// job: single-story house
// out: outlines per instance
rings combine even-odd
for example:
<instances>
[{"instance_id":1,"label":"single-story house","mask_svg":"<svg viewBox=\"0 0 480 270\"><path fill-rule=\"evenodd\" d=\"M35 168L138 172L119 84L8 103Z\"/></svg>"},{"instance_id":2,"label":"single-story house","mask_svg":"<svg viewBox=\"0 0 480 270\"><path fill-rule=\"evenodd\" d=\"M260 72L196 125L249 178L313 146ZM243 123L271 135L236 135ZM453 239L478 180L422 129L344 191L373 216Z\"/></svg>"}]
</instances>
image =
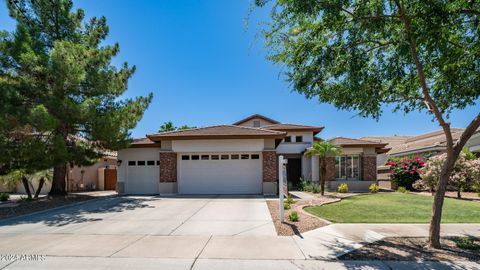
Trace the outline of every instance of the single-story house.
<instances>
[{"instance_id":1,"label":"single-story house","mask_svg":"<svg viewBox=\"0 0 480 270\"><path fill-rule=\"evenodd\" d=\"M134 141L129 148L118 151L118 169L117 192L124 194L277 194L278 158L281 154L288 159L287 176L290 185L297 185L301 178L319 182L319 161L317 156L306 156L305 151L318 138L314 137L322 131L323 127L298 124L285 124L261 115L256 114L229 125L220 125L152 134ZM385 144L371 141L345 138L336 138L331 141L343 147L344 152L341 156L329 158L327 179L331 188L335 188L336 183L347 181L354 188L367 189L370 183L376 180L376 155L385 151Z\"/></svg>"},{"instance_id":2,"label":"single-story house","mask_svg":"<svg viewBox=\"0 0 480 270\"><path fill-rule=\"evenodd\" d=\"M389 157L403 157L413 155L423 155L444 153L446 150L446 138L442 129L435 131L415 136L374 136L362 137L361 139L382 143L386 143L390 150L385 153L378 156L377 161L379 166L385 164ZM457 141L465 129L460 128L451 128L453 141Z\"/></svg>"}]
</instances>

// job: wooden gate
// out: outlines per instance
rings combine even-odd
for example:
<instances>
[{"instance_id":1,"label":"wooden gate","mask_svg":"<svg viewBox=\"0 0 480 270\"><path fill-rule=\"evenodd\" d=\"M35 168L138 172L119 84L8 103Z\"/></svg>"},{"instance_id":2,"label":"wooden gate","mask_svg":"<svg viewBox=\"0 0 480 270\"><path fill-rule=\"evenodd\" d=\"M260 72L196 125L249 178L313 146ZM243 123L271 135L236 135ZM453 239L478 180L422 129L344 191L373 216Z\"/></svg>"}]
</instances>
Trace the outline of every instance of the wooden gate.
<instances>
[{"instance_id":1,"label":"wooden gate","mask_svg":"<svg viewBox=\"0 0 480 270\"><path fill-rule=\"evenodd\" d=\"M116 190L117 172L117 170L115 169L106 168L104 171L104 189L107 190Z\"/></svg>"}]
</instances>

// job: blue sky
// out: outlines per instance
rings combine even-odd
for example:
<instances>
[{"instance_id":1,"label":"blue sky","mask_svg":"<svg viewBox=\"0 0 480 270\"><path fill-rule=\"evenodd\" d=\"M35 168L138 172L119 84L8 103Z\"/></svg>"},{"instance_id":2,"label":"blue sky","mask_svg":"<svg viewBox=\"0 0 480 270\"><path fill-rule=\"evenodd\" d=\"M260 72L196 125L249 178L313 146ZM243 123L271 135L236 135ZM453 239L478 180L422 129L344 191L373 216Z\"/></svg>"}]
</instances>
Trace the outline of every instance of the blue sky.
<instances>
[{"instance_id":1,"label":"blue sky","mask_svg":"<svg viewBox=\"0 0 480 270\"><path fill-rule=\"evenodd\" d=\"M280 74L280 68L265 60L266 51L261 39L255 37L259 30L259 23L268 19L268 10L255 10L250 17L248 30L244 23L253 0L222 1L218 0L198 0L184 1L172 0L150 1L106 0L99 1L77 0L74 6L84 9L87 17L104 15L111 30L107 43L119 42L121 51L113 64L119 64L126 61L137 66L137 72L130 81L126 97L145 95L150 92L154 93L153 101L136 128L131 132L135 138L156 132L163 122L172 121L179 126L183 124L201 126L232 123L251 114L259 113L282 122L326 126L320 136L327 139L335 136L356 137L375 135L412 135L430 131L440 128L424 113L392 113L387 109L379 121L357 117L354 112L340 111L328 104L320 104L315 100L308 100L291 90L288 84ZM465 127L479 109L478 104L463 111L455 111L450 120L453 127ZM0 29L13 30L15 24L8 16L4 0L0 2Z\"/></svg>"}]
</instances>

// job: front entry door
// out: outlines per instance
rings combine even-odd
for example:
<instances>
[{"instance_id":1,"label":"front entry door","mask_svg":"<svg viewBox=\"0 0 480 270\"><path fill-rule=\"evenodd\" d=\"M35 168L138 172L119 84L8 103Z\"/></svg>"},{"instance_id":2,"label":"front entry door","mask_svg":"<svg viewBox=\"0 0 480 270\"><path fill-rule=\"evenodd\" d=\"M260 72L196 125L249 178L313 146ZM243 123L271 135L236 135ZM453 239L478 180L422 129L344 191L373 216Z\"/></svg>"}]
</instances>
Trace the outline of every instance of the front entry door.
<instances>
[{"instance_id":1,"label":"front entry door","mask_svg":"<svg viewBox=\"0 0 480 270\"><path fill-rule=\"evenodd\" d=\"M289 187L290 188L294 188L294 189L298 188L298 187L300 183L301 173L301 159L299 158L288 158L287 169L287 179Z\"/></svg>"}]
</instances>

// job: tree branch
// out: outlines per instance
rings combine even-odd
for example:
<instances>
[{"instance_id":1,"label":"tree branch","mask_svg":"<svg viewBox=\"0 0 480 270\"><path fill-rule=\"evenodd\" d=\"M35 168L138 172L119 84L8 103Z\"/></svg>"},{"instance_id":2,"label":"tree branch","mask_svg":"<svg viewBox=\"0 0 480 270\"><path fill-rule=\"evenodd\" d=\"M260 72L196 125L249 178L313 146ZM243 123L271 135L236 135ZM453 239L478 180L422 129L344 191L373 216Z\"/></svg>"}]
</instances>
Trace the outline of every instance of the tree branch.
<instances>
[{"instance_id":1,"label":"tree branch","mask_svg":"<svg viewBox=\"0 0 480 270\"><path fill-rule=\"evenodd\" d=\"M480 16L480 10L470 9L461 9L459 12L462 14L467 14L476 16Z\"/></svg>"}]
</instances>

